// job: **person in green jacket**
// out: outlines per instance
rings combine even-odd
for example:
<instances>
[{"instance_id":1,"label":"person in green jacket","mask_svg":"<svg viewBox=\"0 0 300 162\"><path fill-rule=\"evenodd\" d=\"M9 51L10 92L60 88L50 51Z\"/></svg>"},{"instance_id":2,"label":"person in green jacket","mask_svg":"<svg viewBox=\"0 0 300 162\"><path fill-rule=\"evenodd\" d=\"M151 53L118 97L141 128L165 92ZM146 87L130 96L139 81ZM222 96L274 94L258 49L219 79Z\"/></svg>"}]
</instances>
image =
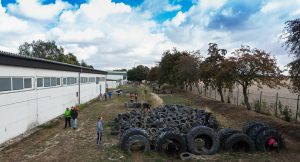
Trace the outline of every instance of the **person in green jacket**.
<instances>
[{"instance_id":1,"label":"person in green jacket","mask_svg":"<svg viewBox=\"0 0 300 162\"><path fill-rule=\"evenodd\" d=\"M71 120L70 122L71 116L71 110L68 108L67 107L64 114L65 118L65 128L70 127L71 127Z\"/></svg>"}]
</instances>

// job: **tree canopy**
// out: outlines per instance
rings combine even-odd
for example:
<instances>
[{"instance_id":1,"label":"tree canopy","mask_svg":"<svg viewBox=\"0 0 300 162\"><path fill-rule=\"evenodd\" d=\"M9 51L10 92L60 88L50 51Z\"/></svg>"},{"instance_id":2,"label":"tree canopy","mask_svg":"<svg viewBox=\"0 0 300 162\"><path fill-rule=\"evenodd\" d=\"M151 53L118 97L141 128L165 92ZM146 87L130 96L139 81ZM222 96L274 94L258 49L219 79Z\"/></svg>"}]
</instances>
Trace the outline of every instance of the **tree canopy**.
<instances>
[{"instance_id":1,"label":"tree canopy","mask_svg":"<svg viewBox=\"0 0 300 162\"><path fill-rule=\"evenodd\" d=\"M248 100L248 96L247 92L249 87L252 85L257 84L258 86L262 85L266 85L270 87L275 87L281 84L282 77L281 76L281 71L277 65L276 59L271 57L270 54L262 50L254 48L252 50L250 46L243 46L242 44L241 48L235 50L233 53L235 57L231 57L231 61L234 66L235 81L242 86L245 106L249 109L251 108Z\"/></svg>"},{"instance_id":2,"label":"tree canopy","mask_svg":"<svg viewBox=\"0 0 300 162\"><path fill-rule=\"evenodd\" d=\"M49 60L61 62L71 64L78 65L86 67L93 68L93 66L87 64L82 60L80 63L77 58L74 54L70 53L65 54L64 51L63 47L58 47L55 42L56 41L45 41L39 40L37 41L33 41L30 43L26 42L23 44L19 46L19 54L21 55L33 57L41 58Z\"/></svg>"},{"instance_id":3,"label":"tree canopy","mask_svg":"<svg viewBox=\"0 0 300 162\"><path fill-rule=\"evenodd\" d=\"M133 68L133 69L128 70L127 74L128 76L128 80L133 81L139 81L146 80L149 72L149 68L147 66L139 65L138 66Z\"/></svg>"}]
</instances>

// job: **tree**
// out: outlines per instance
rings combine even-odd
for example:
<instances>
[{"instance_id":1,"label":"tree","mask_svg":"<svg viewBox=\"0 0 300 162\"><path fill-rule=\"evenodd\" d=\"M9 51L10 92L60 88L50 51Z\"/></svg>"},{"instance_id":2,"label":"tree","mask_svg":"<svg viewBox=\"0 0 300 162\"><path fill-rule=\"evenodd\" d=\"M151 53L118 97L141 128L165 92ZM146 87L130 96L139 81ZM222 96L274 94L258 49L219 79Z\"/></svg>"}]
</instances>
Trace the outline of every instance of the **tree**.
<instances>
[{"instance_id":1,"label":"tree","mask_svg":"<svg viewBox=\"0 0 300 162\"><path fill-rule=\"evenodd\" d=\"M272 88L277 86L281 84L282 77L280 76L281 72L276 62L275 58L271 58L270 54L262 50L256 49L252 49L248 46L243 46L232 53L236 56L230 58L234 65L234 69L235 79L237 83L241 85L243 90L244 102L248 110L252 109L248 100L248 95L247 93L248 89L251 85L258 84L258 86L265 85Z\"/></svg>"},{"instance_id":2,"label":"tree","mask_svg":"<svg viewBox=\"0 0 300 162\"><path fill-rule=\"evenodd\" d=\"M159 67L157 66L153 67L152 67L149 72L147 78L149 81L158 81L159 77Z\"/></svg>"},{"instance_id":3,"label":"tree","mask_svg":"<svg viewBox=\"0 0 300 162\"><path fill-rule=\"evenodd\" d=\"M176 64L175 69L179 70L176 73L178 81L177 82L181 84L185 84L185 85L190 87L190 90L192 90L192 85L195 84L197 88L199 93L200 93L199 87L200 71L201 56L199 51L192 51L190 52L186 51L182 51L181 54L180 59L174 64Z\"/></svg>"},{"instance_id":4,"label":"tree","mask_svg":"<svg viewBox=\"0 0 300 162\"><path fill-rule=\"evenodd\" d=\"M133 81L139 81L146 80L149 72L149 68L146 66L140 65L132 69L128 70L127 74L128 76L128 80Z\"/></svg>"},{"instance_id":5,"label":"tree","mask_svg":"<svg viewBox=\"0 0 300 162\"><path fill-rule=\"evenodd\" d=\"M223 88L228 88L230 89L234 83L232 69L233 68L231 63L229 60L225 59L225 56L227 52L227 50L223 49L219 49L217 44L213 43L209 43L208 55L209 55L203 62L201 66L201 78L206 86L210 85L215 88L216 88L221 98L221 102L224 102Z\"/></svg>"},{"instance_id":6,"label":"tree","mask_svg":"<svg viewBox=\"0 0 300 162\"><path fill-rule=\"evenodd\" d=\"M289 63L288 66L290 68L289 71L290 76L291 74L290 78L293 85L291 89L295 92L298 93L300 93L300 58L297 58L299 59L292 61L294 62Z\"/></svg>"},{"instance_id":7,"label":"tree","mask_svg":"<svg viewBox=\"0 0 300 162\"><path fill-rule=\"evenodd\" d=\"M291 76L291 82L293 86L292 89L296 92L300 93L300 20L299 18L297 19L285 22L286 25L284 29L284 33L283 33L282 37L285 41L283 45L289 50L289 53L294 55L296 59L290 63L288 64L289 70L289 72Z\"/></svg>"},{"instance_id":8,"label":"tree","mask_svg":"<svg viewBox=\"0 0 300 162\"><path fill-rule=\"evenodd\" d=\"M295 55L295 56L299 58L300 56L300 18L297 19L288 21L285 23L286 25L284 29L284 32L281 38L285 40L285 42L283 45L288 49L290 53Z\"/></svg>"},{"instance_id":9,"label":"tree","mask_svg":"<svg viewBox=\"0 0 300 162\"><path fill-rule=\"evenodd\" d=\"M168 50L163 53L161 60L159 63L159 82L160 84L165 83L171 84L176 86L180 85L177 72L178 72L178 66L176 66L176 63L179 61L182 54L182 53L175 48L172 51Z\"/></svg>"},{"instance_id":10,"label":"tree","mask_svg":"<svg viewBox=\"0 0 300 162\"><path fill-rule=\"evenodd\" d=\"M64 49L60 46L59 48L56 44L55 41L47 41L47 42L40 40L36 41L32 41L31 43L26 42L23 44L19 46L19 54L21 55L33 57L42 58L44 59L56 61L70 64L79 65L86 67L93 68L93 66L89 65L87 65L84 61L80 63L79 62L76 56L71 53L65 54L64 53Z\"/></svg>"}]
</instances>

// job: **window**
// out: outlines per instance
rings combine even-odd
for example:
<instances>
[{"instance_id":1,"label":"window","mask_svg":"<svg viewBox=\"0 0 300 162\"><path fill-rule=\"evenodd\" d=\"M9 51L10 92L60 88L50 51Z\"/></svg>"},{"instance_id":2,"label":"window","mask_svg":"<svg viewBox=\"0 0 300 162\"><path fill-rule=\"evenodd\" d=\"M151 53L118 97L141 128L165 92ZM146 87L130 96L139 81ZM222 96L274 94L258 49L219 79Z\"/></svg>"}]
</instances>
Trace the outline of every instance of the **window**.
<instances>
[{"instance_id":1,"label":"window","mask_svg":"<svg viewBox=\"0 0 300 162\"><path fill-rule=\"evenodd\" d=\"M67 78L63 78L63 85L67 85Z\"/></svg>"},{"instance_id":2,"label":"window","mask_svg":"<svg viewBox=\"0 0 300 162\"><path fill-rule=\"evenodd\" d=\"M57 78L55 77L51 77L51 86L56 86L57 84Z\"/></svg>"},{"instance_id":3,"label":"window","mask_svg":"<svg viewBox=\"0 0 300 162\"><path fill-rule=\"evenodd\" d=\"M11 84L11 78L0 78L0 92L5 91L10 91L12 89Z\"/></svg>"},{"instance_id":4,"label":"window","mask_svg":"<svg viewBox=\"0 0 300 162\"><path fill-rule=\"evenodd\" d=\"M61 84L61 78L57 78L56 83L59 87Z\"/></svg>"},{"instance_id":5,"label":"window","mask_svg":"<svg viewBox=\"0 0 300 162\"><path fill-rule=\"evenodd\" d=\"M24 78L24 88L32 88L32 78Z\"/></svg>"},{"instance_id":6,"label":"window","mask_svg":"<svg viewBox=\"0 0 300 162\"><path fill-rule=\"evenodd\" d=\"M44 80L44 87L50 87L51 84L49 83L51 82L50 77L45 77Z\"/></svg>"},{"instance_id":7,"label":"window","mask_svg":"<svg viewBox=\"0 0 300 162\"><path fill-rule=\"evenodd\" d=\"M43 78L37 78L37 87L43 87Z\"/></svg>"},{"instance_id":8,"label":"window","mask_svg":"<svg viewBox=\"0 0 300 162\"><path fill-rule=\"evenodd\" d=\"M23 78L12 78L13 88L13 90L18 90L23 89Z\"/></svg>"}]
</instances>

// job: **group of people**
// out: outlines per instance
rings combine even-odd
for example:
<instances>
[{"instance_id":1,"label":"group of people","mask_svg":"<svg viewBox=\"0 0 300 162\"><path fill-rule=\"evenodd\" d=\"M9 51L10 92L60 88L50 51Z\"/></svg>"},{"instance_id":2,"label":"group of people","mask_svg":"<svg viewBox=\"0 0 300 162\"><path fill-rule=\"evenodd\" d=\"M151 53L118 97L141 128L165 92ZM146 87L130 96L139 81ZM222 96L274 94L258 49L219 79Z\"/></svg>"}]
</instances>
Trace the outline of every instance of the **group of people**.
<instances>
[{"instance_id":1,"label":"group of people","mask_svg":"<svg viewBox=\"0 0 300 162\"><path fill-rule=\"evenodd\" d=\"M78 107L72 106L71 109L67 108L66 109L64 114L65 118L65 128L67 128L73 126L73 129L76 129L77 127L78 110L77 108ZM72 120L72 126L71 123L71 118Z\"/></svg>"},{"instance_id":2,"label":"group of people","mask_svg":"<svg viewBox=\"0 0 300 162\"><path fill-rule=\"evenodd\" d=\"M73 106L70 108L72 109L66 108L64 115L65 117L65 127L63 128L67 128L73 126L74 131L76 128L77 130L77 125L78 111L77 107ZM103 124L102 117L98 117L98 119L96 123L97 139L97 145L101 145L102 137L103 128ZM72 125L71 122L71 118L72 120Z\"/></svg>"}]
</instances>

